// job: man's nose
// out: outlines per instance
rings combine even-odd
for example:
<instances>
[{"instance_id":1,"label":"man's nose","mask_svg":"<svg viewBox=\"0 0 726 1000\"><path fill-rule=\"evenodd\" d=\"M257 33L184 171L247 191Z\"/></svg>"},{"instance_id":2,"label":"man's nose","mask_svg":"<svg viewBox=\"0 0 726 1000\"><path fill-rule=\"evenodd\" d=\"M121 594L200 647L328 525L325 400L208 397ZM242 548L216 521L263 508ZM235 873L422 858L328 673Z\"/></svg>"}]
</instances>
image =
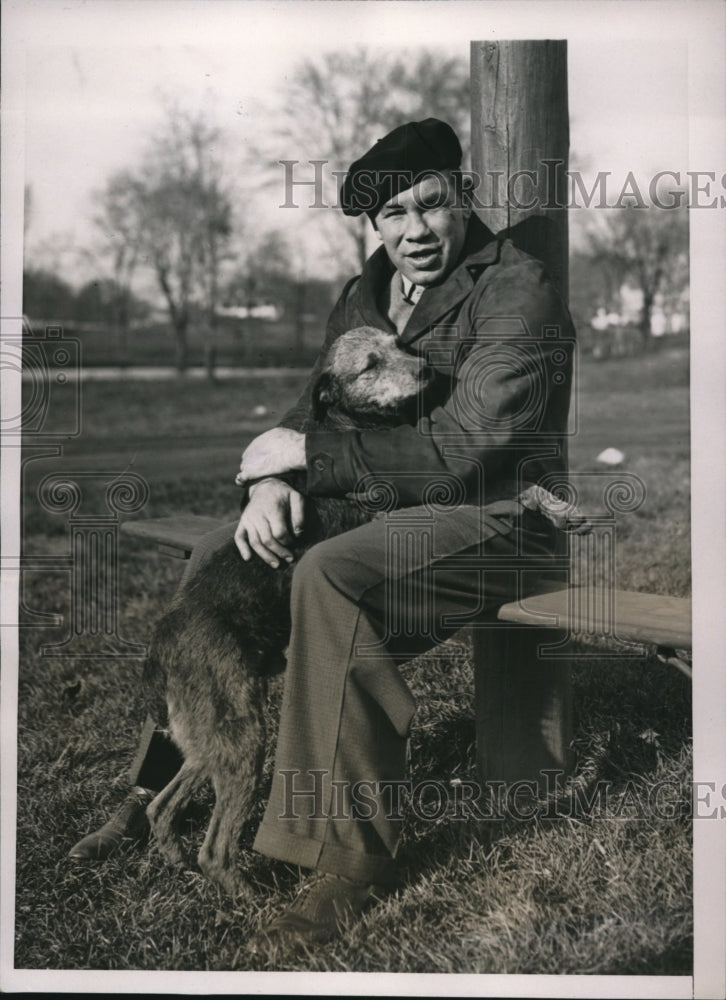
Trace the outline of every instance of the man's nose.
<instances>
[{"instance_id":1,"label":"man's nose","mask_svg":"<svg viewBox=\"0 0 726 1000\"><path fill-rule=\"evenodd\" d=\"M414 211L407 213L406 221L405 236L408 241L419 241L431 235L431 232L420 213Z\"/></svg>"}]
</instances>

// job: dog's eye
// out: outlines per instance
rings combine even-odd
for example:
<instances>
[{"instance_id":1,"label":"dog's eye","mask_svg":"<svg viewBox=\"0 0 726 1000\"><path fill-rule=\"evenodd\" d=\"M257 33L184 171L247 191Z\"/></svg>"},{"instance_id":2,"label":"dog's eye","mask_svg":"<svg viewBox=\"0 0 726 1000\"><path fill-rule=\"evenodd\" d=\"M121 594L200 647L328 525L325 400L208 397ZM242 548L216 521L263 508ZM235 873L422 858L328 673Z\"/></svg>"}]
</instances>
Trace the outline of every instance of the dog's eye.
<instances>
[{"instance_id":1,"label":"dog's eye","mask_svg":"<svg viewBox=\"0 0 726 1000\"><path fill-rule=\"evenodd\" d=\"M365 372L369 371L375 368L378 364L379 358L374 354L369 354L368 357L367 362L362 371Z\"/></svg>"}]
</instances>

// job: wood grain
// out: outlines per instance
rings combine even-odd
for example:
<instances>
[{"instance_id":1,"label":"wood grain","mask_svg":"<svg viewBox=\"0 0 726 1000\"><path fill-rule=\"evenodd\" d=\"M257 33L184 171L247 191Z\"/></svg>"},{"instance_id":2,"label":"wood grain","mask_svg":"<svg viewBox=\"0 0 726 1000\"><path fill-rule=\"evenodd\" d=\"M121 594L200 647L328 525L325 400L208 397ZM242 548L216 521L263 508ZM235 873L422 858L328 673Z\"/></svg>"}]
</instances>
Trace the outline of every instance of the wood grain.
<instances>
[{"instance_id":1,"label":"wood grain","mask_svg":"<svg viewBox=\"0 0 726 1000\"><path fill-rule=\"evenodd\" d=\"M519 247L544 262L554 281L567 299L568 226L567 221L569 146L569 124L567 78L567 42L558 40L537 41L475 41L471 42L472 118L472 169L483 179L476 213L495 234L505 230Z\"/></svg>"}]
</instances>

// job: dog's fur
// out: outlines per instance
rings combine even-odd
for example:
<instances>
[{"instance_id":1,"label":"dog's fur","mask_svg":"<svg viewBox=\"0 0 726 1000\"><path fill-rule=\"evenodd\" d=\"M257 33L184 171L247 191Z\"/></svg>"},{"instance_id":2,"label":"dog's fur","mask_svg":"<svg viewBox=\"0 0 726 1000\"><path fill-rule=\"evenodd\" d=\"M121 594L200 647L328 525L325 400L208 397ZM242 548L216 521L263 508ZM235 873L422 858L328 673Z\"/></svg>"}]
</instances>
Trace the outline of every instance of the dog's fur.
<instances>
[{"instance_id":1,"label":"dog's fur","mask_svg":"<svg viewBox=\"0 0 726 1000\"><path fill-rule=\"evenodd\" d=\"M177 776L154 798L147 810L159 848L172 863L185 861L177 826L181 814L205 778L213 783L216 802L207 833L197 859L200 870L234 896L245 884L237 863L242 827L249 816L264 762L265 724L263 713L267 676L282 669L290 628L289 596L293 565L274 570L256 556L245 563L231 539L196 573L157 624L144 667L144 684L152 715L160 721L168 711L168 727L185 760ZM416 419L421 393L432 388L433 377L422 359L399 348L393 335L364 326L343 335L333 344L313 391L313 419L309 425L333 429L383 427ZM306 499L304 536L293 544L296 559L314 543L362 524L372 516L353 500L327 498ZM541 510L560 527L579 526L578 513L536 486L519 495L524 506Z\"/></svg>"},{"instance_id":2,"label":"dog's fur","mask_svg":"<svg viewBox=\"0 0 726 1000\"><path fill-rule=\"evenodd\" d=\"M290 628L289 594L294 563L274 570L256 556L243 562L232 539L206 562L174 600L155 628L143 672L147 700L154 718L163 719L168 709L168 729L185 758L181 770L148 806L148 813L159 848L170 861L181 864L185 860L176 826L182 812L203 780L211 778L217 802L197 861L202 871L234 896L244 885L235 863L242 826L250 813L264 761L265 731L263 708L267 676L282 669ZM414 419L422 392L432 384L432 374L421 358L398 349L394 335L363 326L342 336L333 344L313 391L313 420L305 429L378 428ZM319 498L306 500L304 536L293 544L295 560L314 543L367 522L372 515L351 499Z\"/></svg>"}]
</instances>

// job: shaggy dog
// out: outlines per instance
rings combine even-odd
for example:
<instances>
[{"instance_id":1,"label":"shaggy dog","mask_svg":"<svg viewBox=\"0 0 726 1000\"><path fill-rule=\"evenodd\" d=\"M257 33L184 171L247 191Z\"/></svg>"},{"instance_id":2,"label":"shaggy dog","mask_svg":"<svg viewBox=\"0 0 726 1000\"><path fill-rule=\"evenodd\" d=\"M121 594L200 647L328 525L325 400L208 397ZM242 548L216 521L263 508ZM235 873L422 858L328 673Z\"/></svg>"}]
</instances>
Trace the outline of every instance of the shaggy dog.
<instances>
[{"instance_id":1,"label":"shaggy dog","mask_svg":"<svg viewBox=\"0 0 726 1000\"><path fill-rule=\"evenodd\" d=\"M168 714L168 730L185 758L181 770L150 804L147 811L159 849L174 864L186 861L178 831L179 818L203 780L212 781L216 803L197 861L202 872L234 896L245 887L237 864L241 831L251 812L264 761L265 725L263 714L267 677L283 669L290 628L290 589L294 563L274 570L259 558L242 561L233 538L228 541L179 592L155 628L142 675L151 713L160 721ZM313 391L313 417L310 425L329 429L378 428L416 420L423 392L432 391L433 374L422 358L401 351L393 334L364 326L342 335L332 346ZM307 498L304 536L293 544L295 560L311 545L368 521L374 515L352 499ZM584 520L577 510L537 487L530 487L517 497L524 507L540 510L560 527L580 530Z\"/></svg>"}]
</instances>

